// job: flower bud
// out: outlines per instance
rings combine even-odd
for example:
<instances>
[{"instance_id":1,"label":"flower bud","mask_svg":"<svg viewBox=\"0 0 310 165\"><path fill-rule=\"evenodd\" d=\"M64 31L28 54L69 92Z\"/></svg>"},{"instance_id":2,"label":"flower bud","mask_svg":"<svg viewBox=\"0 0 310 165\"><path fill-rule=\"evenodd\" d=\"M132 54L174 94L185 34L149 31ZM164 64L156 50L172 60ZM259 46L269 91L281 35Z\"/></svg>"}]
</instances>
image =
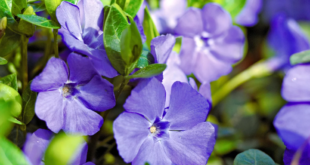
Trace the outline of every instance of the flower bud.
<instances>
[{"instance_id":1,"label":"flower bud","mask_svg":"<svg viewBox=\"0 0 310 165\"><path fill-rule=\"evenodd\" d=\"M1 39L4 34L5 28L6 30L7 22L7 17L3 17L0 21L0 37Z\"/></svg>"}]
</instances>

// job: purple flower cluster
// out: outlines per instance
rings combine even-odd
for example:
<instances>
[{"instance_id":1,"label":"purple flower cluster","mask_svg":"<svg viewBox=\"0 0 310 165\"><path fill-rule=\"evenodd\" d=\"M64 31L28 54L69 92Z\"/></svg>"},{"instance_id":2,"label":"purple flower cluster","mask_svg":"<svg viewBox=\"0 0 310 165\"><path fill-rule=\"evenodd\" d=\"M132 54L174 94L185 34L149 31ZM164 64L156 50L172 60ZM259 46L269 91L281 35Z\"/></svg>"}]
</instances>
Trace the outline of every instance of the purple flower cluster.
<instances>
[{"instance_id":1,"label":"purple flower cluster","mask_svg":"<svg viewBox=\"0 0 310 165\"><path fill-rule=\"evenodd\" d=\"M310 64L301 64L294 67L288 71L285 77L283 82L282 93L283 98L290 103L284 106L277 115L274 121L274 125L279 135L286 146L286 150L284 154L284 160L285 165L290 165L293 159L297 159L296 158L295 154L302 153L299 161L300 165L305 165L310 164L310 121L310 90L309 86L310 78Z\"/></svg>"}]
</instances>

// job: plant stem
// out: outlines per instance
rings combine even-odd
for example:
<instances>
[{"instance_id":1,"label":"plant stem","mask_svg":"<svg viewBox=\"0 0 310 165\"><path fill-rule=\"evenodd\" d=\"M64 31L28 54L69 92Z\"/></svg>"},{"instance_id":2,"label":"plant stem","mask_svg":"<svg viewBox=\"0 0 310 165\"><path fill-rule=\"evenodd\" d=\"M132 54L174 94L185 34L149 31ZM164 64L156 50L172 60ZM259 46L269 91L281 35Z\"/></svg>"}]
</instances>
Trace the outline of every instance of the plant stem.
<instances>
[{"instance_id":1,"label":"plant stem","mask_svg":"<svg viewBox=\"0 0 310 165\"><path fill-rule=\"evenodd\" d=\"M254 64L246 70L245 70L236 76L234 77L221 88L217 91L216 91L214 95L212 95L212 102L213 106L215 106L231 92L242 84L253 78L265 77L266 76L270 75L273 71L272 69L268 67L264 61L260 61Z\"/></svg>"},{"instance_id":2,"label":"plant stem","mask_svg":"<svg viewBox=\"0 0 310 165\"><path fill-rule=\"evenodd\" d=\"M59 58L57 57L59 57L58 44L58 38L57 40L58 34L58 30L56 29L53 30L54 38L54 49L55 57Z\"/></svg>"},{"instance_id":3,"label":"plant stem","mask_svg":"<svg viewBox=\"0 0 310 165\"><path fill-rule=\"evenodd\" d=\"M22 91L25 91L23 90L27 87L28 79L28 65L27 48L28 41L29 39L24 35L22 35L21 38L21 53L22 59L21 59L22 79Z\"/></svg>"}]
</instances>

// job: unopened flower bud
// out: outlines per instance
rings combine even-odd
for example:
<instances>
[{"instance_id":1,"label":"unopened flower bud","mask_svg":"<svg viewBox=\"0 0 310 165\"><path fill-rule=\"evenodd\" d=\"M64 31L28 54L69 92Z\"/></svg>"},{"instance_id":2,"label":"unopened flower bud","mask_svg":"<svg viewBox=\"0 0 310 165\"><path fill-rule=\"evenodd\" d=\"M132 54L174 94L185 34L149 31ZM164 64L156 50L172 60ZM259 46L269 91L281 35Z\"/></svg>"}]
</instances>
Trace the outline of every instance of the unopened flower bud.
<instances>
[{"instance_id":1,"label":"unopened flower bud","mask_svg":"<svg viewBox=\"0 0 310 165\"><path fill-rule=\"evenodd\" d=\"M0 39L4 34L4 32L6 28L7 24L7 17L3 17L0 21Z\"/></svg>"}]
</instances>

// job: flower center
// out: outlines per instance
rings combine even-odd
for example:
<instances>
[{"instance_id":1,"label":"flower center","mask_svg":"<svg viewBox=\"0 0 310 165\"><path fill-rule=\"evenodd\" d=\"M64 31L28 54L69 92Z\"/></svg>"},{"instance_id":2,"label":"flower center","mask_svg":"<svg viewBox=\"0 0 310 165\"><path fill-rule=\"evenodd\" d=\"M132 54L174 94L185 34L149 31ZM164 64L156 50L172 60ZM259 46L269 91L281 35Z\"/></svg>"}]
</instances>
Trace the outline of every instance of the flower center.
<instances>
[{"instance_id":1,"label":"flower center","mask_svg":"<svg viewBox=\"0 0 310 165\"><path fill-rule=\"evenodd\" d=\"M153 133L155 133L157 129L155 126L151 126L150 128L150 132Z\"/></svg>"},{"instance_id":2,"label":"flower center","mask_svg":"<svg viewBox=\"0 0 310 165\"><path fill-rule=\"evenodd\" d=\"M70 83L66 84L62 87L61 91L62 89L62 93L63 97L69 98L68 97L72 95L73 95L77 92L75 88L75 85L73 84L68 84Z\"/></svg>"}]
</instances>

